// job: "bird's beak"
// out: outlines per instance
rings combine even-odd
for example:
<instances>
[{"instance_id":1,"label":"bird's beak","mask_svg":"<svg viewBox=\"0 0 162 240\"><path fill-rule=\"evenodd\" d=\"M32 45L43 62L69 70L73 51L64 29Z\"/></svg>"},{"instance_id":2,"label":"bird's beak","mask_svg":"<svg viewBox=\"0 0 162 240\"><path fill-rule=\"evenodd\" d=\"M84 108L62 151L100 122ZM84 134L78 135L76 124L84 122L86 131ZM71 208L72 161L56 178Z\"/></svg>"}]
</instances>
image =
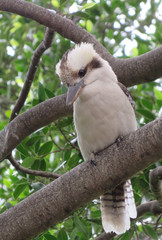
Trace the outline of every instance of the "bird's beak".
<instances>
[{"instance_id":1,"label":"bird's beak","mask_svg":"<svg viewBox=\"0 0 162 240\"><path fill-rule=\"evenodd\" d=\"M67 94L66 103L66 105L70 105L74 103L74 102L78 97L81 91L85 86L84 81L84 79L82 79L82 80L74 85L70 86L69 86Z\"/></svg>"}]
</instances>

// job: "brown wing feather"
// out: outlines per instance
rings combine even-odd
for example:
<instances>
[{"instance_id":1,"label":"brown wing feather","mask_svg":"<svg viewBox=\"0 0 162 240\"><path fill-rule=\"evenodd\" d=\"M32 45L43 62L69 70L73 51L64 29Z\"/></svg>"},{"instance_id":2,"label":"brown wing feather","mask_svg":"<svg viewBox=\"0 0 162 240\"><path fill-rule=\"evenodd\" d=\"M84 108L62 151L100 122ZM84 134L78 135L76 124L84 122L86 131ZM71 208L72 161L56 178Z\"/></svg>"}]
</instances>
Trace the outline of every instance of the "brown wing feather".
<instances>
[{"instance_id":1,"label":"brown wing feather","mask_svg":"<svg viewBox=\"0 0 162 240\"><path fill-rule=\"evenodd\" d=\"M134 110L134 111L136 115L135 107L135 103L133 99L133 97L128 89L120 82L118 82L118 84L122 90L128 98Z\"/></svg>"}]
</instances>

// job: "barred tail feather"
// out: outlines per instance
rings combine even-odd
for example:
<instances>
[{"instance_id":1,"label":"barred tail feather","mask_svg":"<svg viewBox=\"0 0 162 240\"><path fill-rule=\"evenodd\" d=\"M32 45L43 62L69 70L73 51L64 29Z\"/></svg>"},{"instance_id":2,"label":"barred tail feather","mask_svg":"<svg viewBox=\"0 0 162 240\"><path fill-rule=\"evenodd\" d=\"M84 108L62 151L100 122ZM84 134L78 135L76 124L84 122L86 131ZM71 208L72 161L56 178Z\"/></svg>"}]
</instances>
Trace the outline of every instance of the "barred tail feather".
<instances>
[{"instance_id":1,"label":"barred tail feather","mask_svg":"<svg viewBox=\"0 0 162 240\"><path fill-rule=\"evenodd\" d=\"M117 234L121 234L123 233L130 228L130 218L136 218L137 215L132 188L130 180L127 180L126 182L118 186L115 190L107 192L107 193L101 196L101 204L102 222L105 232L114 232Z\"/></svg>"},{"instance_id":2,"label":"barred tail feather","mask_svg":"<svg viewBox=\"0 0 162 240\"><path fill-rule=\"evenodd\" d=\"M126 181L124 187L125 191L124 192L125 198L126 208L130 218L131 218L135 219L137 216L137 212L135 203L134 198L133 191L130 179Z\"/></svg>"}]
</instances>

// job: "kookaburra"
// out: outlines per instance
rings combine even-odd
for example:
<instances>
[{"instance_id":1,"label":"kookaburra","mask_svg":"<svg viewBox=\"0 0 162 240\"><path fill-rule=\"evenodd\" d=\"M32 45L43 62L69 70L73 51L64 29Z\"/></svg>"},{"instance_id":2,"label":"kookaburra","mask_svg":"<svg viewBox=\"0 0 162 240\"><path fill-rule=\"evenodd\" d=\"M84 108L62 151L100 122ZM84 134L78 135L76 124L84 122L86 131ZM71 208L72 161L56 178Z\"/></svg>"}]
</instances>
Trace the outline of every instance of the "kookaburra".
<instances>
[{"instance_id":1,"label":"kookaburra","mask_svg":"<svg viewBox=\"0 0 162 240\"><path fill-rule=\"evenodd\" d=\"M56 67L56 72L62 81L68 88L66 103L67 105L74 104L74 123L77 134L78 142L83 158L86 160L90 159L91 155L96 153L112 144L120 137L135 131L137 127L135 113L131 104L130 97L128 90L125 93L126 88L118 82L117 77L107 61L104 60L94 49L92 44L86 43L82 43L77 45L73 48L67 51L59 62ZM114 189L101 196L101 204L102 222L105 232L114 232L118 234L123 233L130 228L130 218L136 218L136 209L130 179L125 182Z\"/></svg>"}]
</instances>

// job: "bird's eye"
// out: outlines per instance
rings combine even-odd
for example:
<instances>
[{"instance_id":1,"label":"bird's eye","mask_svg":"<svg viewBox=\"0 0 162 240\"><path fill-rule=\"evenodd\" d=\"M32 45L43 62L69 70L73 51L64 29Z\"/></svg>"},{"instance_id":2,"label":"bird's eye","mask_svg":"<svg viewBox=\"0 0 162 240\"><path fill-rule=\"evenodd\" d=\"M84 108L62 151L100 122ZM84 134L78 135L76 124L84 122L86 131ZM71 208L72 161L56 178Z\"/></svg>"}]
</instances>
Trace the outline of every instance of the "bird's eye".
<instances>
[{"instance_id":1,"label":"bird's eye","mask_svg":"<svg viewBox=\"0 0 162 240\"><path fill-rule=\"evenodd\" d=\"M83 77L86 73L86 70L84 69L80 69L78 73L79 77Z\"/></svg>"}]
</instances>

